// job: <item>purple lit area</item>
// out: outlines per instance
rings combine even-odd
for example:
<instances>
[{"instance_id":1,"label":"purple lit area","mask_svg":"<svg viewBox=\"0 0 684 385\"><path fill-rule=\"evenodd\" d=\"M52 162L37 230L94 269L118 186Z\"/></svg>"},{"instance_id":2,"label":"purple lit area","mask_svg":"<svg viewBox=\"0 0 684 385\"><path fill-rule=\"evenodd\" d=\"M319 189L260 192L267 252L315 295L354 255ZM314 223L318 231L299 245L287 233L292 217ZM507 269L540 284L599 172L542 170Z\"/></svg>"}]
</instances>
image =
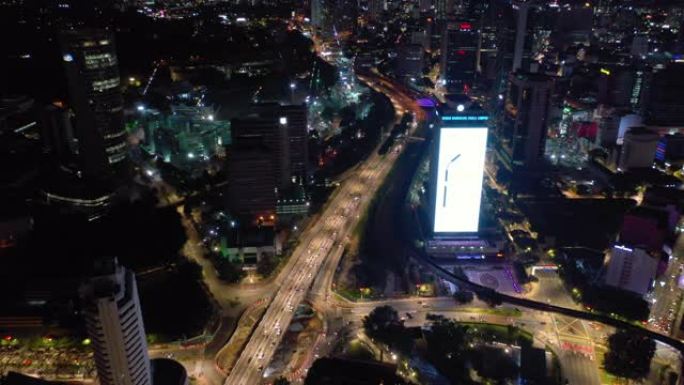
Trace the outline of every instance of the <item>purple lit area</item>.
<instances>
[{"instance_id":1,"label":"purple lit area","mask_svg":"<svg viewBox=\"0 0 684 385\"><path fill-rule=\"evenodd\" d=\"M435 108L437 104L435 100L434 99L425 97L426 98L419 98L417 101L418 105L423 108Z\"/></svg>"}]
</instances>

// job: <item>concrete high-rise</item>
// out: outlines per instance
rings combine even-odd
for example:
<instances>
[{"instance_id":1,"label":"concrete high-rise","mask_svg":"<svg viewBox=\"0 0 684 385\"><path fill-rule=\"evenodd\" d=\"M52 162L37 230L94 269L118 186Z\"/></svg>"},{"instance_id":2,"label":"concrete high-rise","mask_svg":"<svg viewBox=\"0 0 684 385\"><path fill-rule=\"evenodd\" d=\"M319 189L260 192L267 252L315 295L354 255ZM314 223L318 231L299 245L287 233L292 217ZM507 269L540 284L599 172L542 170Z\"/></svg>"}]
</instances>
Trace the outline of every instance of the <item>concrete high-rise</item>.
<instances>
[{"instance_id":1,"label":"concrete high-rise","mask_svg":"<svg viewBox=\"0 0 684 385\"><path fill-rule=\"evenodd\" d=\"M498 128L498 138L497 152L499 164L511 172L522 171L530 171L539 168L543 161L552 92L554 83L551 77L544 75L518 72L509 75L509 89L505 99L505 108L504 117Z\"/></svg>"},{"instance_id":2,"label":"concrete high-rise","mask_svg":"<svg viewBox=\"0 0 684 385\"><path fill-rule=\"evenodd\" d=\"M453 13L454 0L434 0L434 7L435 17L437 21L443 21L448 19Z\"/></svg>"},{"instance_id":3,"label":"concrete high-rise","mask_svg":"<svg viewBox=\"0 0 684 385\"><path fill-rule=\"evenodd\" d=\"M466 94L472 86L475 79L477 61L478 35L478 31L471 22L465 21L458 22L450 22L445 25L442 35L441 62L441 77L447 90L454 93L462 93Z\"/></svg>"},{"instance_id":4,"label":"concrete high-rise","mask_svg":"<svg viewBox=\"0 0 684 385\"><path fill-rule=\"evenodd\" d=\"M260 141L265 151L265 157L271 160L274 171L275 184L278 188L283 189L288 187L291 183L290 160L290 151L288 129L288 117L277 108L270 108L268 104L256 106L259 112L245 117L232 120L231 129L232 139L234 144L239 147L246 139L251 145L255 140Z\"/></svg>"},{"instance_id":5,"label":"concrete high-rise","mask_svg":"<svg viewBox=\"0 0 684 385\"><path fill-rule=\"evenodd\" d=\"M147 350L147 346L136 282L133 272L120 266L115 258L98 261L93 275L80 289L87 330L94 347L94 356L100 385L151 385L153 381L152 372Z\"/></svg>"},{"instance_id":6,"label":"concrete high-rise","mask_svg":"<svg viewBox=\"0 0 684 385\"><path fill-rule=\"evenodd\" d=\"M377 20L382 14L386 9L386 0L368 0L368 11L367 15L369 20Z\"/></svg>"},{"instance_id":7,"label":"concrete high-rise","mask_svg":"<svg viewBox=\"0 0 684 385\"><path fill-rule=\"evenodd\" d=\"M493 2L487 23L497 31L495 69L496 75L493 90L494 96L505 92L508 86L508 77L511 72L521 71L525 72L530 71L531 64L534 53L535 28L540 24L540 12L534 4L518 1L509 2L497 0Z\"/></svg>"},{"instance_id":8,"label":"concrete high-rise","mask_svg":"<svg viewBox=\"0 0 684 385\"><path fill-rule=\"evenodd\" d=\"M633 127L626 132L623 139L623 144L620 155L620 159L618 165L618 170L622 171L626 171L637 168L651 168L655 159L658 143L660 139L660 135L654 131L648 129L644 127Z\"/></svg>"},{"instance_id":9,"label":"concrete high-rise","mask_svg":"<svg viewBox=\"0 0 684 385\"><path fill-rule=\"evenodd\" d=\"M287 126L289 147L290 167L291 178L298 183L307 183L309 174L308 129L308 107L304 104L298 105L286 105L281 107L281 111L287 119Z\"/></svg>"},{"instance_id":10,"label":"concrete high-rise","mask_svg":"<svg viewBox=\"0 0 684 385\"><path fill-rule=\"evenodd\" d=\"M257 224L267 221L272 221L276 212L277 194L275 180L275 172L270 150L263 145L261 141L255 138L251 140L244 138L234 144L228 156L227 170L228 178L228 207L233 214L252 224Z\"/></svg>"},{"instance_id":11,"label":"concrete high-rise","mask_svg":"<svg viewBox=\"0 0 684 385\"><path fill-rule=\"evenodd\" d=\"M424 54L423 45L417 44L406 44L400 46L398 49L398 54L396 68L396 72L397 76L413 81L418 78L422 77L424 58Z\"/></svg>"},{"instance_id":12,"label":"concrete high-rise","mask_svg":"<svg viewBox=\"0 0 684 385\"><path fill-rule=\"evenodd\" d=\"M323 11L323 0L311 0L311 16L310 20L312 26L315 30L319 28L323 25L324 12Z\"/></svg>"},{"instance_id":13,"label":"concrete high-rise","mask_svg":"<svg viewBox=\"0 0 684 385\"><path fill-rule=\"evenodd\" d=\"M666 68L657 71L653 73L651 83L647 86L646 93L644 111L645 119L647 124L657 126L670 126L681 127L684 123L684 101L680 95L684 86L684 63L671 63Z\"/></svg>"},{"instance_id":14,"label":"concrete high-rise","mask_svg":"<svg viewBox=\"0 0 684 385\"><path fill-rule=\"evenodd\" d=\"M120 85L120 79L113 33L103 30L79 30L63 32L60 37L61 52L68 85L69 105L74 113L75 126L74 135L76 141L79 171L88 178L99 178L125 173L127 153L127 139L123 121L123 101Z\"/></svg>"}]
</instances>

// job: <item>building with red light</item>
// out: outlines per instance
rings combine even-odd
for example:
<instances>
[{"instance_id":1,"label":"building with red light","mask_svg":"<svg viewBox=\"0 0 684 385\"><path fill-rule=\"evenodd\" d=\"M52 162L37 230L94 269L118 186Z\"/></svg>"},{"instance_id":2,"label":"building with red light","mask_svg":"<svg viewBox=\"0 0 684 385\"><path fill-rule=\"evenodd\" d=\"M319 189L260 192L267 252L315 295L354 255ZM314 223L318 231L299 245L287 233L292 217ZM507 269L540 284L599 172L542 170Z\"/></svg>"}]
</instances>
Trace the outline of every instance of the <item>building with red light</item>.
<instances>
[{"instance_id":1,"label":"building with red light","mask_svg":"<svg viewBox=\"0 0 684 385\"><path fill-rule=\"evenodd\" d=\"M477 29L472 23L465 21L459 22L450 22L445 25L442 35L441 60L441 78L447 91L454 93L467 93L472 86L475 79L477 59L477 52L479 33Z\"/></svg>"}]
</instances>

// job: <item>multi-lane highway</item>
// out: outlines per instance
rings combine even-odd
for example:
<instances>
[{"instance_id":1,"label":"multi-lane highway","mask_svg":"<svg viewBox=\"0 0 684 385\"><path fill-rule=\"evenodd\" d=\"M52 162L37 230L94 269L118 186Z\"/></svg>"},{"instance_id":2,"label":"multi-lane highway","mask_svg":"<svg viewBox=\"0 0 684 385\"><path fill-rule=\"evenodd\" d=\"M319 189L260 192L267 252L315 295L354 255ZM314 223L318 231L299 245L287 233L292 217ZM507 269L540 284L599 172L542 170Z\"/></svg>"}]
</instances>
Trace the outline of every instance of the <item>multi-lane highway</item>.
<instances>
[{"instance_id":1,"label":"multi-lane highway","mask_svg":"<svg viewBox=\"0 0 684 385\"><path fill-rule=\"evenodd\" d=\"M374 153L343 181L315 223L302 233L300 244L293 253L284 272L285 277L262 318L226 380L225 385L251 385L259 383L263 371L270 361L285 331L293 317L295 308L304 298L324 262L329 258L337 258L345 241L356 226L375 193L382 183L399 155L394 151L382 156ZM327 269L335 270L333 263L325 265ZM364 79L371 84L371 79Z\"/></svg>"}]
</instances>

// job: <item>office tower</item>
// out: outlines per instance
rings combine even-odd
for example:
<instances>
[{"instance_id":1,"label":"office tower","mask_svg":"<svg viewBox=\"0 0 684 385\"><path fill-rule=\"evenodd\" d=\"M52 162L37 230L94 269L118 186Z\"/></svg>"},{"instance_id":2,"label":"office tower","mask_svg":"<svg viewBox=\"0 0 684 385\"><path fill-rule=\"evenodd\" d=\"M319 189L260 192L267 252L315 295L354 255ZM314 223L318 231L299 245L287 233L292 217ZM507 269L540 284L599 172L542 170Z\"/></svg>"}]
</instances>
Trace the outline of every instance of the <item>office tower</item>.
<instances>
[{"instance_id":1,"label":"office tower","mask_svg":"<svg viewBox=\"0 0 684 385\"><path fill-rule=\"evenodd\" d=\"M650 255L644 250L640 248L633 248L621 245L617 245L613 247L607 270L605 281L607 285L634 292L641 295L645 295L650 290L652 282L655 279L658 266L658 259Z\"/></svg>"},{"instance_id":2,"label":"office tower","mask_svg":"<svg viewBox=\"0 0 684 385\"><path fill-rule=\"evenodd\" d=\"M423 45L419 44L407 44L399 47L398 52L396 66L396 74L400 77L408 78L408 80L414 81L422 76L423 66L423 55L424 57Z\"/></svg>"},{"instance_id":3,"label":"office tower","mask_svg":"<svg viewBox=\"0 0 684 385\"><path fill-rule=\"evenodd\" d=\"M644 69L633 66L625 66L616 65L612 66L606 66L599 69L598 88L598 93L597 98L599 103L609 106L616 107L632 108L636 109L641 104L644 76Z\"/></svg>"},{"instance_id":4,"label":"office tower","mask_svg":"<svg viewBox=\"0 0 684 385\"><path fill-rule=\"evenodd\" d=\"M442 21L446 20L453 14L453 10L454 0L434 0L435 17L437 21Z\"/></svg>"},{"instance_id":5,"label":"office tower","mask_svg":"<svg viewBox=\"0 0 684 385\"><path fill-rule=\"evenodd\" d=\"M478 32L470 22L464 21L459 22L450 22L445 25L442 35L441 64L441 77L446 87L449 92L467 94L472 86L475 78L476 65L477 61L476 58L478 42Z\"/></svg>"},{"instance_id":6,"label":"office tower","mask_svg":"<svg viewBox=\"0 0 684 385\"><path fill-rule=\"evenodd\" d=\"M665 162L675 162L684 160L684 135L678 132L674 134L668 134L659 139L655 156L658 161Z\"/></svg>"},{"instance_id":7,"label":"office tower","mask_svg":"<svg viewBox=\"0 0 684 385\"><path fill-rule=\"evenodd\" d=\"M120 87L120 80L113 33L102 30L65 31L60 37L62 57L68 83L69 105L74 112L75 126L74 135L77 141L77 150L80 171L87 177L98 178L115 175L121 175L125 172L127 152L126 133L123 122L123 100Z\"/></svg>"},{"instance_id":8,"label":"office tower","mask_svg":"<svg viewBox=\"0 0 684 385\"><path fill-rule=\"evenodd\" d=\"M386 0L368 0L368 20L377 20L382 14L386 9Z\"/></svg>"},{"instance_id":9,"label":"office tower","mask_svg":"<svg viewBox=\"0 0 684 385\"><path fill-rule=\"evenodd\" d=\"M315 30L322 27L324 15L323 10L323 4L324 0L311 0L311 24Z\"/></svg>"},{"instance_id":10,"label":"office tower","mask_svg":"<svg viewBox=\"0 0 684 385\"><path fill-rule=\"evenodd\" d=\"M307 183L309 175L308 130L308 109L305 103L300 105L286 105L281 107L282 114L287 118L287 123L289 146L290 168L291 179L298 183Z\"/></svg>"},{"instance_id":11,"label":"office tower","mask_svg":"<svg viewBox=\"0 0 684 385\"><path fill-rule=\"evenodd\" d=\"M514 14L516 18L515 37L513 57L513 61L511 71L515 72L522 69L524 56L529 53L529 49L525 49L527 45L525 42L529 40L528 21L529 11L530 5L526 3L521 3L516 5L514 3L513 7L516 11Z\"/></svg>"},{"instance_id":12,"label":"office tower","mask_svg":"<svg viewBox=\"0 0 684 385\"><path fill-rule=\"evenodd\" d=\"M148 355L145 334L134 273L120 266L115 258L97 262L93 276L79 289L83 304L83 308L88 334L93 343L95 361L100 385L152 385L152 371Z\"/></svg>"},{"instance_id":13,"label":"office tower","mask_svg":"<svg viewBox=\"0 0 684 385\"><path fill-rule=\"evenodd\" d=\"M275 180L276 174L272 160L270 149L264 146L258 138L243 138L235 143L228 156L227 162L228 186L228 207L232 213L251 224L259 224L268 220L272 221L276 211L277 196Z\"/></svg>"},{"instance_id":14,"label":"office tower","mask_svg":"<svg viewBox=\"0 0 684 385\"><path fill-rule=\"evenodd\" d=\"M257 107L260 112L251 114L243 118L233 119L231 126L232 141L239 147L243 142L248 141L251 147L254 141L258 141L264 149L264 153L263 157L271 162L274 173L274 183L277 188L284 189L288 187L291 182L290 161L288 129L288 119L286 115L280 112L279 106L267 106L262 105Z\"/></svg>"},{"instance_id":15,"label":"office tower","mask_svg":"<svg viewBox=\"0 0 684 385\"><path fill-rule=\"evenodd\" d=\"M69 159L73 158L76 154L76 142L71 121L71 115L68 110L52 104L45 107L42 112L41 136L44 152L53 155L54 158L61 163L69 163Z\"/></svg>"},{"instance_id":16,"label":"office tower","mask_svg":"<svg viewBox=\"0 0 684 385\"><path fill-rule=\"evenodd\" d=\"M544 152L551 95L553 88L553 79L546 75L526 73L517 73L509 75L509 90L505 100L505 109L504 118L497 136L499 141L498 152L499 158L503 166L510 171L536 169L542 164Z\"/></svg>"},{"instance_id":17,"label":"office tower","mask_svg":"<svg viewBox=\"0 0 684 385\"><path fill-rule=\"evenodd\" d=\"M469 108L466 103L461 103L452 110L443 110L439 124L437 125L434 149L430 165L431 181L431 199L433 226L433 232L441 237L452 236L456 234L477 234L480 230L481 203L488 132L487 122L488 116L476 105Z\"/></svg>"},{"instance_id":18,"label":"office tower","mask_svg":"<svg viewBox=\"0 0 684 385\"><path fill-rule=\"evenodd\" d=\"M652 167L660 137L657 133L644 127L635 127L629 129L625 134L623 140L623 144L620 156L618 170L625 171L636 168L648 168Z\"/></svg>"},{"instance_id":19,"label":"office tower","mask_svg":"<svg viewBox=\"0 0 684 385\"><path fill-rule=\"evenodd\" d=\"M431 11L433 5L433 1L431 0L419 0L419 8L421 13L427 13Z\"/></svg>"},{"instance_id":20,"label":"office tower","mask_svg":"<svg viewBox=\"0 0 684 385\"><path fill-rule=\"evenodd\" d=\"M684 100L681 95L684 84L684 63L672 63L664 69L654 72L651 77L650 84L646 84L645 90L644 105L645 109L644 113L645 121L648 125L661 126L673 126L680 127L684 125ZM648 76L645 82L648 83Z\"/></svg>"},{"instance_id":21,"label":"office tower","mask_svg":"<svg viewBox=\"0 0 684 385\"><path fill-rule=\"evenodd\" d=\"M496 0L492 4L487 23L494 27L497 32L496 45L497 49L495 69L496 77L493 89L494 96L504 93L508 87L507 83L508 77L511 72L521 71L526 72L530 71L535 49L535 37L537 29L542 29L542 12L532 4L518 1L510 2Z\"/></svg>"}]
</instances>

